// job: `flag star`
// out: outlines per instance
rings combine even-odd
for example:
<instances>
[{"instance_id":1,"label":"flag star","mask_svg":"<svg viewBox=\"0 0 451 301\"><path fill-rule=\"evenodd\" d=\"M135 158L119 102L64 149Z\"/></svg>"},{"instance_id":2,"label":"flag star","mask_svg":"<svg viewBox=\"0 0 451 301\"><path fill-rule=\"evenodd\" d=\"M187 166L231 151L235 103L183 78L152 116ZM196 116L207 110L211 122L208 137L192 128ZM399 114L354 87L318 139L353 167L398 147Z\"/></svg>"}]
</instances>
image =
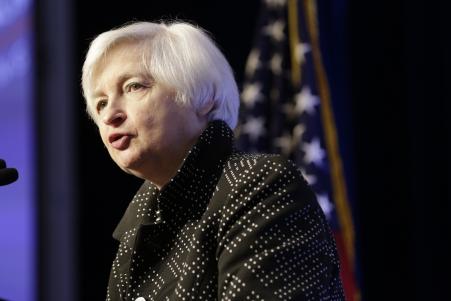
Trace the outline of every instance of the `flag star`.
<instances>
[{"instance_id":1,"label":"flag star","mask_svg":"<svg viewBox=\"0 0 451 301\"><path fill-rule=\"evenodd\" d=\"M276 21L264 27L264 33L268 34L270 36L275 40L278 42L282 41L284 38L284 30L285 24L284 22L279 20L280 21Z\"/></svg>"},{"instance_id":2,"label":"flag star","mask_svg":"<svg viewBox=\"0 0 451 301\"><path fill-rule=\"evenodd\" d=\"M307 52L311 51L311 48L309 44L307 43L299 43L296 47L296 56L298 60L299 63L302 64L306 61L305 56Z\"/></svg>"},{"instance_id":3,"label":"flag star","mask_svg":"<svg viewBox=\"0 0 451 301\"><path fill-rule=\"evenodd\" d=\"M255 103L261 99L262 95L260 92L261 90L261 85L258 83L254 83L252 84L246 84L243 89L243 91L241 95L243 101L246 107L253 107Z\"/></svg>"},{"instance_id":4,"label":"flag star","mask_svg":"<svg viewBox=\"0 0 451 301\"><path fill-rule=\"evenodd\" d=\"M264 123L264 119L260 117L250 117L242 126L242 132L248 135L253 142L257 141L259 137L264 135L265 133Z\"/></svg>"},{"instance_id":5,"label":"flag star","mask_svg":"<svg viewBox=\"0 0 451 301\"><path fill-rule=\"evenodd\" d=\"M332 211L334 207L332 203L330 201L327 195L328 194L317 194L317 196L318 202L327 219L330 219Z\"/></svg>"},{"instance_id":6,"label":"flag star","mask_svg":"<svg viewBox=\"0 0 451 301\"><path fill-rule=\"evenodd\" d=\"M282 110L287 116L288 120L294 120L297 116L298 115L296 111L295 106L291 103L287 103L283 105Z\"/></svg>"},{"instance_id":7,"label":"flag star","mask_svg":"<svg viewBox=\"0 0 451 301\"><path fill-rule=\"evenodd\" d=\"M266 3L268 7L272 7L283 6L286 4L286 0L265 0Z\"/></svg>"},{"instance_id":8,"label":"flag star","mask_svg":"<svg viewBox=\"0 0 451 301\"><path fill-rule=\"evenodd\" d=\"M274 54L270 61L270 68L273 72L274 74L279 75L281 74L282 70L282 57L280 54L276 53L277 54Z\"/></svg>"},{"instance_id":9,"label":"flag star","mask_svg":"<svg viewBox=\"0 0 451 301\"><path fill-rule=\"evenodd\" d=\"M277 137L275 140L274 144L275 146L280 148L283 155L284 154L286 156L290 155L293 149L293 139L291 135L289 133L285 132L281 137Z\"/></svg>"},{"instance_id":10,"label":"flag star","mask_svg":"<svg viewBox=\"0 0 451 301\"><path fill-rule=\"evenodd\" d=\"M305 170L301 169L301 172L304 178L305 178L309 185L314 185L317 181L317 179L315 175L313 174L308 174Z\"/></svg>"},{"instance_id":11,"label":"flag star","mask_svg":"<svg viewBox=\"0 0 451 301\"><path fill-rule=\"evenodd\" d=\"M300 142L302 138L302 137L306 130L305 125L301 124L297 124L293 130L293 137L297 140L295 141Z\"/></svg>"},{"instance_id":12,"label":"flag star","mask_svg":"<svg viewBox=\"0 0 451 301\"><path fill-rule=\"evenodd\" d=\"M305 152L304 161L307 165L308 164L312 163L318 166L322 166L322 161L325 157L326 155L325 151L321 148L319 139L315 137L311 143L303 143L301 147L304 152Z\"/></svg>"},{"instance_id":13,"label":"flag star","mask_svg":"<svg viewBox=\"0 0 451 301\"><path fill-rule=\"evenodd\" d=\"M278 102L280 97L280 90L276 87L272 87L270 94L270 99L273 101Z\"/></svg>"},{"instance_id":14,"label":"flag star","mask_svg":"<svg viewBox=\"0 0 451 301\"><path fill-rule=\"evenodd\" d=\"M298 145L305 131L305 126L300 124L294 127L291 134L287 132L286 132L280 137L276 138L274 144L275 146L280 148L283 154L287 156L291 154L293 151Z\"/></svg>"},{"instance_id":15,"label":"flag star","mask_svg":"<svg viewBox=\"0 0 451 301\"><path fill-rule=\"evenodd\" d=\"M260 52L259 50L254 48L255 49L252 49L248 57L248 59L246 65L245 72L247 76L251 77L260 66Z\"/></svg>"},{"instance_id":16,"label":"flag star","mask_svg":"<svg viewBox=\"0 0 451 301\"><path fill-rule=\"evenodd\" d=\"M304 86L301 92L296 95L296 111L300 116L305 110L308 114L313 115L314 113L314 107L320 103L319 98L319 97L312 94L310 89L308 86Z\"/></svg>"}]
</instances>

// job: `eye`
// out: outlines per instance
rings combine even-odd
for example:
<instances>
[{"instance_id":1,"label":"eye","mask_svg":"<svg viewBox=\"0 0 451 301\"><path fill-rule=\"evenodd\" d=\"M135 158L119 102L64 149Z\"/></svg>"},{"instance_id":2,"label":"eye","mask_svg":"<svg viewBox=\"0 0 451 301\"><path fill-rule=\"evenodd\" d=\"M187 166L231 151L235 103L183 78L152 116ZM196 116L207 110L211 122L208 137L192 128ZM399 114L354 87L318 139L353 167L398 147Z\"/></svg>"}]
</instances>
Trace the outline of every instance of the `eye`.
<instances>
[{"instance_id":1,"label":"eye","mask_svg":"<svg viewBox=\"0 0 451 301\"><path fill-rule=\"evenodd\" d=\"M99 114L103 108L104 109L107 105L107 101L105 100L99 100L96 105L96 109Z\"/></svg>"},{"instance_id":2,"label":"eye","mask_svg":"<svg viewBox=\"0 0 451 301\"><path fill-rule=\"evenodd\" d=\"M126 87L126 92L135 92L140 90L145 87L145 86L141 84L136 82L133 82L129 84Z\"/></svg>"}]
</instances>

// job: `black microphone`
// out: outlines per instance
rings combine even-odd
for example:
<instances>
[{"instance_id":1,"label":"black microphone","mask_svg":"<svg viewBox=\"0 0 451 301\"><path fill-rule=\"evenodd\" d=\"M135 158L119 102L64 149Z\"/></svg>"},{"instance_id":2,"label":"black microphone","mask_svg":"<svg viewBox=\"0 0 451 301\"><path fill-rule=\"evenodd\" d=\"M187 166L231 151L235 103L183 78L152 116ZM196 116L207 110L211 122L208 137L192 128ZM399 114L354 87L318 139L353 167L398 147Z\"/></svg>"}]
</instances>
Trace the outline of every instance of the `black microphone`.
<instances>
[{"instance_id":1,"label":"black microphone","mask_svg":"<svg viewBox=\"0 0 451 301\"><path fill-rule=\"evenodd\" d=\"M14 168L6 168L6 164L4 160L0 159L0 186L7 185L14 182L18 179L18 171Z\"/></svg>"}]
</instances>

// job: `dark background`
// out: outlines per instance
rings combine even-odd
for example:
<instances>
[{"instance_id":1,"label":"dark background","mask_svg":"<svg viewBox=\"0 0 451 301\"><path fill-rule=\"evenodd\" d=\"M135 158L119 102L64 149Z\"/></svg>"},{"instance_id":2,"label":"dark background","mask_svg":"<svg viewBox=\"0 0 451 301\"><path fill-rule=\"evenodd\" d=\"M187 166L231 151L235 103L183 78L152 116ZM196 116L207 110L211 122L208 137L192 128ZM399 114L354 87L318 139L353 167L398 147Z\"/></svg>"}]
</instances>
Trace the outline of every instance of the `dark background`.
<instances>
[{"instance_id":1,"label":"dark background","mask_svg":"<svg viewBox=\"0 0 451 301\"><path fill-rule=\"evenodd\" d=\"M449 4L417 1L324 1L319 1L323 52L332 90L336 117L351 183L351 194L354 202L361 267L360 271L363 300L445 300L449 298L449 250L444 246L449 243L450 181L450 63L451 57ZM104 300L110 266L116 252L116 242L110 236L141 181L123 173L110 159L99 138L96 128L86 117L82 96L77 85L75 92L79 101L73 106L77 116L78 191L80 201L78 209L78 246L79 293L81 300ZM212 33L234 69L238 83L242 82L246 58L251 48L260 1L177 1L173 0L146 2L136 1L92 1L80 0L74 3L74 35L76 39L76 56L75 69L79 78L84 55L91 39L96 35L131 20L157 20L163 18L176 18L193 21Z\"/></svg>"}]
</instances>

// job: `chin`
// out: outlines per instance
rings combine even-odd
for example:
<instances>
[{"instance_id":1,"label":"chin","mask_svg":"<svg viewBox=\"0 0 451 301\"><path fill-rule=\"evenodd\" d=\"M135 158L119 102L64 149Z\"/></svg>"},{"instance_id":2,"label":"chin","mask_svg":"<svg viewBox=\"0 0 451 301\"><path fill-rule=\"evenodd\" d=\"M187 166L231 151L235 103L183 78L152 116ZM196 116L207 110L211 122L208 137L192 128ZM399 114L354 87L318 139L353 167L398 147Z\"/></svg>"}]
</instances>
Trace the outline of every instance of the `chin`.
<instances>
[{"instance_id":1,"label":"chin","mask_svg":"<svg viewBox=\"0 0 451 301\"><path fill-rule=\"evenodd\" d=\"M141 174L135 171L130 169L122 168L122 170L128 174L139 178L144 179Z\"/></svg>"},{"instance_id":2,"label":"chin","mask_svg":"<svg viewBox=\"0 0 451 301\"><path fill-rule=\"evenodd\" d=\"M116 164L121 168L121 169L127 173L138 177L141 178L143 173L141 172L143 164L138 160L120 160L122 161Z\"/></svg>"},{"instance_id":3,"label":"chin","mask_svg":"<svg viewBox=\"0 0 451 301\"><path fill-rule=\"evenodd\" d=\"M123 151L123 152L116 155L114 160L118 166L119 165L122 169L132 169L136 168L140 165L141 157L133 153L125 151Z\"/></svg>"},{"instance_id":4,"label":"chin","mask_svg":"<svg viewBox=\"0 0 451 301\"><path fill-rule=\"evenodd\" d=\"M140 175L142 173L140 173L133 168L129 167L131 166L121 164L117 164L120 169L126 173L137 177L142 178Z\"/></svg>"}]
</instances>

